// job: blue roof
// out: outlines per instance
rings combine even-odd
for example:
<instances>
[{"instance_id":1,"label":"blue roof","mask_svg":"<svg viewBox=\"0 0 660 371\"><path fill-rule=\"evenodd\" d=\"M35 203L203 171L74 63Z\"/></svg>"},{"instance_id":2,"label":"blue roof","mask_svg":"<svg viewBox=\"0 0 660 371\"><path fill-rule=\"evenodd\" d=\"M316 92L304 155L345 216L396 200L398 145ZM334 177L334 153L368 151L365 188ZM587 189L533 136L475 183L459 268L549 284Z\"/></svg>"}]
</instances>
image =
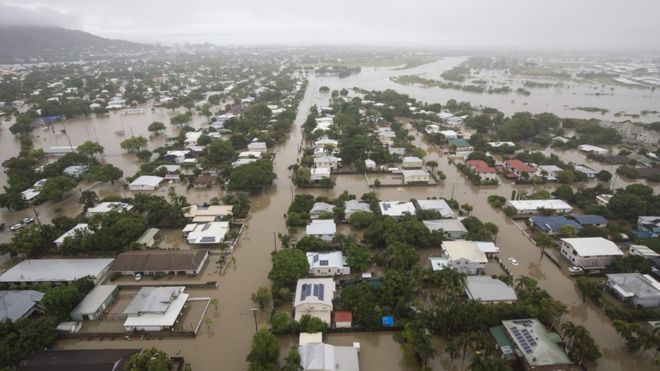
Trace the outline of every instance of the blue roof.
<instances>
[{"instance_id":1,"label":"blue roof","mask_svg":"<svg viewBox=\"0 0 660 371\"><path fill-rule=\"evenodd\" d=\"M608 220L604 217L600 215L576 215L572 217L580 224L585 225L604 224L608 224Z\"/></svg>"},{"instance_id":2,"label":"blue roof","mask_svg":"<svg viewBox=\"0 0 660 371\"><path fill-rule=\"evenodd\" d=\"M563 216L542 216L540 217L534 217L530 218L532 222L536 228L543 232L552 231L556 231L560 229L565 226L571 226L577 230L581 230L582 226L575 221L567 218Z\"/></svg>"},{"instance_id":3,"label":"blue roof","mask_svg":"<svg viewBox=\"0 0 660 371\"><path fill-rule=\"evenodd\" d=\"M388 327L393 327L394 325L394 320L393 316L383 316L382 319L383 326Z\"/></svg>"}]
</instances>

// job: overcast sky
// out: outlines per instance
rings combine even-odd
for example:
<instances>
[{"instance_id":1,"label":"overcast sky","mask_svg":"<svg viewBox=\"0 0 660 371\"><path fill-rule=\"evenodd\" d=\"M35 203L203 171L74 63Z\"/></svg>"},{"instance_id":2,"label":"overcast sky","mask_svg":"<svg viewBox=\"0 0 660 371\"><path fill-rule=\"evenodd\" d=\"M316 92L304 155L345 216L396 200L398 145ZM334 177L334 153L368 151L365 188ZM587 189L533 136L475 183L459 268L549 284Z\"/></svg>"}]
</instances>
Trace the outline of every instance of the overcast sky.
<instances>
[{"instance_id":1,"label":"overcast sky","mask_svg":"<svg viewBox=\"0 0 660 371\"><path fill-rule=\"evenodd\" d=\"M504 47L514 49L615 49L660 50L660 0L347 0L87 0L0 0L0 24L26 24L55 25L78 29L106 37L145 42L175 43L190 42L208 42L223 45L245 45L279 43L294 44L355 44L470 48L474 47L491 48Z\"/></svg>"}]
</instances>

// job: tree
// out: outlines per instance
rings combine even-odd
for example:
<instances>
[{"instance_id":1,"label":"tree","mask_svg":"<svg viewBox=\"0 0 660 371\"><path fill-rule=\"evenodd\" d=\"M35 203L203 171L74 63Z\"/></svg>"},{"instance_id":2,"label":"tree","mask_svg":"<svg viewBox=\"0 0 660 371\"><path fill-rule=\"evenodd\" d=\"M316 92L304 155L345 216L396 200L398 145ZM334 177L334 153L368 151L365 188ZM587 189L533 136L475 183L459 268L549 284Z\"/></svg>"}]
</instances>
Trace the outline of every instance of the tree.
<instances>
[{"instance_id":1,"label":"tree","mask_svg":"<svg viewBox=\"0 0 660 371\"><path fill-rule=\"evenodd\" d=\"M363 246L356 243L352 243L344 248L343 252L346 257L347 263L351 269L353 273L363 272L369 269L371 265L371 254L369 250Z\"/></svg>"},{"instance_id":2,"label":"tree","mask_svg":"<svg viewBox=\"0 0 660 371\"><path fill-rule=\"evenodd\" d=\"M29 258L41 255L47 253L52 245L52 241L61 233L56 228L51 225L47 225L34 225L18 230L12 237L11 242L2 250L8 250L11 256L25 256Z\"/></svg>"},{"instance_id":3,"label":"tree","mask_svg":"<svg viewBox=\"0 0 660 371\"><path fill-rule=\"evenodd\" d=\"M235 190L258 191L271 184L276 177L273 168L272 162L268 161L258 161L233 168L230 173L230 179L229 188Z\"/></svg>"},{"instance_id":4,"label":"tree","mask_svg":"<svg viewBox=\"0 0 660 371\"><path fill-rule=\"evenodd\" d=\"M285 360L285 364L282 368L282 371L302 371L300 355L296 347L291 347L291 348Z\"/></svg>"},{"instance_id":5,"label":"tree","mask_svg":"<svg viewBox=\"0 0 660 371\"><path fill-rule=\"evenodd\" d=\"M172 370L173 366L172 362L165 352L161 351L154 347L146 349L132 355L124 367L124 370L129 371L168 371Z\"/></svg>"},{"instance_id":6,"label":"tree","mask_svg":"<svg viewBox=\"0 0 660 371\"><path fill-rule=\"evenodd\" d=\"M112 164L105 164L94 167L86 174L87 178L91 180L103 182L111 182L114 186L114 182L119 179L123 176L123 170L116 167Z\"/></svg>"},{"instance_id":7,"label":"tree","mask_svg":"<svg viewBox=\"0 0 660 371\"><path fill-rule=\"evenodd\" d=\"M636 221L638 216L645 214L646 210L645 202L636 194L625 192L617 192L610 200L606 207L617 217L631 221Z\"/></svg>"},{"instance_id":8,"label":"tree","mask_svg":"<svg viewBox=\"0 0 660 371\"><path fill-rule=\"evenodd\" d=\"M120 143L120 147L128 152L138 152L141 148L146 146L148 142L146 138L142 136L136 136L138 137L133 137L125 139L125 140Z\"/></svg>"},{"instance_id":9,"label":"tree","mask_svg":"<svg viewBox=\"0 0 660 371\"><path fill-rule=\"evenodd\" d=\"M562 171L557 174L557 178L560 183L565 184L570 184L574 182L575 180L575 173L571 170L566 169Z\"/></svg>"},{"instance_id":10,"label":"tree","mask_svg":"<svg viewBox=\"0 0 660 371\"><path fill-rule=\"evenodd\" d=\"M268 287L260 287L251 295L251 299L255 304L259 305L260 309L263 310L270 304L271 300L271 296L270 291Z\"/></svg>"},{"instance_id":11,"label":"tree","mask_svg":"<svg viewBox=\"0 0 660 371\"><path fill-rule=\"evenodd\" d=\"M85 211L90 208L95 206L98 202L99 198L95 191L87 190L82 192L80 197L79 199L79 203L83 205Z\"/></svg>"},{"instance_id":12,"label":"tree","mask_svg":"<svg viewBox=\"0 0 660 371\"><path fill-rule=\"evenodd\" d=\"M307 259L305 253L297 249L290 248L288 249L283 249L272 255L272 268L268 275L270 280L273 282L273 292L282 287L294 287L298 279L306 277L309 271L309 264Z\"/></svg>"},{"instance_id":13,"label":"tree","mask_svg":"<svg viewBox=\"0 0 660 371\"><path fill-rule=\"evenodd\" d=\"M207 160L212 167L218 167L223 164L227 164L233 158L234 154L234 150L229 142L225 141L217 140L219 141L214 141L208 146L207 155Z\"/></svg>"},{"instance_id":14,"label":"tree","mask_svg":"<svg viewBox=\"0 0 660 371\"><path fill-rule=\"evenodd\" d=\"M349 221L350 225L356 228L365 228L369 226L374 223L377 219L376 215L370 212L361 211L357 211L352 213L349 217Z\"/></svg>"},{"instance_id":15,"label":"tree","mask_svg":"<svg viewBox=\"0 0 660 371\"><path fill-rule=\"evenodd\" d=\"M170 119L170 124L181 127L192 120L192 113L190 112L186 112L184 113L178 114L174 116Z\"/></svg>"},{"instance_id":16,"label":"tree","mask_svg":"<svg viewBox=\"0 0 660 371\"><path fill-rule=\"evenodd\" d=\"M203 104L200 110L201 114L205 116L207 119L208 122L209 120L212 115L211 108L211 104L207 103L205 104Z\"/></svg>"},{"instance_id":17,"label":"tree","mask_svg":"<svg viewBox=\"0 0 660 371\"><path fill-rule=\"evenodd\" d=\"M157 121L153 121L148 127L148 131L154 133L155 135L159 135L161 131L165 130L165 128L166 128L164 123Z\"/></svg>"},{"instance_id":18,"label":"tree","mask_svg":"<svg viewBox=\"0 0 660 371\"><path fill-rule=\"evenodd\" d=\"M61 176L56 177L52 178L49 178L46 183L42 188L40 193L38 197L43 200L56 199L61 199L65 193L71 190L76 187L77 183L74 179L68 176Z\"/></svg>"},{"instance_id":19,"label":"tree","mask_svg":"<svg viewBox=\"0 0 660 371\"><path fill-rule=\"evenodd\" d=\"M327 330L328 326L324 321L319 318L308 315L303 315L300 319L299 324L299 328L301 332L309 333L324 332Z\"/></svg>"},{"instance_id":20,"label":"tree","mask_svg":"<svg viewBox=\"0 0 660 371\"><path fill-rule=\"evenodd\" d=\"M56 316L61 321L67 319L70 313L80 301L81 297L79 290L74 285L65 285L63 286L57 286L46 291L42 299L42 303L46 308L49 314Z\"/></svg>"},{"instance_id":21,"label":"tree","mask_svg":"<svg viewBox=\"0 0 660 371\"><path fill-rule=\"evenodd\" d=\"M103 154L104 150L103 146L96 142L90 141L86 141L77 147L77 151L81 154L88 157L93 157L98 154Z\"/></svg>"},{"instance_id":22,"label":"tree","mask_svg":"<svg viewBox=\"0 0 660 371\"><path fill-rule=\"evenodd\" d=\"M277 370L279 351L279 345L274 335L268 329L262 329L255 334L252 341L251 349L247 357L247 361L249 362L249 370Z\"/></svg>"},{"instance_id":23,"label":"tree","mask_svg":"<svg viewBox=\"0 0 660 371\"><path fill-rule=\"evenodd\" d=\"M271 327L271 332L275 334L279 334L290 333L294 331L296 326L296 323L286 311L276 311L271 317L269 322Z\"/></svg>"},{"instance_id":24,"label":"tree","mask_svg":"<svg viewBox=\"0 0 660 371\"><path fill-rule=\"evenodd\" d=\"M430 169L433 174L434 170L438 167L438 165L437 161L436 161L430 160L432 161L427 161L426 164L427 167L430 168Z\"/></svg>"},{"instance_id":25,"label":"tree","mask_svg":"<svg viewBox=\"0 0 660 371\"><path fill-rule=\"evenodd\" d=\"M586 328L579 325L574 325L572 322L568 321L561 325L561 330L564 337L568 338L568 343L566 347L568 350L568 354L571 360L579 364L594 362L602 355L598 347Z\"/></svg>"},{"instance_id":26,"label":"tree","mask_svg":"<svg viewBox=\"0 0 660 371\"><path fill-rule=\"evenodd\" d=\"M576 280L584 301L588 298L592 299L595 303L599 303L602 296L603 285L596 280L590 279L586 277L578 277Z\"/></svg>"},{"instance_id":27,"label":"tree","mask_svg":"<svg viewBox=\"0 0 660 371\"><path fill-rule=\"evenodd\" d=\"M608 182L611 180L612 176L613 175L609 172L605 170L601 170L596 176L596 177L599 181Z\"/></svg>"},{"instance_id":28,"label":"tree","mask_svg":"<svg viewBox=\"0 0 660 371\"><path fill-rule=\"evenodd\" d=\"M436 351L430 331L418 320L414 320L406 323L403 330L397 337L395 334L395 339L400 343L402 350L407 361L416 363L421 367L426 367L429 360L434 358Z\"/></svg>"}]
</instances>

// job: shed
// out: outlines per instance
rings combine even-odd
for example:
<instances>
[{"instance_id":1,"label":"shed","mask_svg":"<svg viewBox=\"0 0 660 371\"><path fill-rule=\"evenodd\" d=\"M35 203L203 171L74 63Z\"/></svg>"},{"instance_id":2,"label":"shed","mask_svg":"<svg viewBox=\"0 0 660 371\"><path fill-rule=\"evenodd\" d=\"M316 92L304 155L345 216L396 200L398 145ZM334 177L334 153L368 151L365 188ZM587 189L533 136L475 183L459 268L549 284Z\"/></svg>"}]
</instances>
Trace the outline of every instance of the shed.
<instances>
[{"instance_id":1,"label":"shed","mask_svg":"<svg viewBox=\"0 0 660 371\"><path fill-rule=\"evenodd\" d=\"M104 310L115 300L118 290L118 285L98 285L88 293L85 297L74 309L71 313L71 318L76 321L91 320L96 320L100 318Z\"/></svg>"},{"instance_id":2,"label":"shed","mask_svg":"<svg viewBox=\"0 0 660 371\"><path fill-rule=\"evenodd\" d=\"M352 312L350 311L336 311L335 314L335 327L338 328L351 328L352 326Z\"/></svg>"},{"instance_id":3,"label":"shed","mask_svg":"<svg viewBox=\"0 0 660 371\"><path fill-rule=\"evenodd\" d=\"M159 231L159 229L155 228L149 228L137 239L136 243L143 246L149 247L153 247L153 246L155 242L155 237Z\"/></svg>"}]
</instances>

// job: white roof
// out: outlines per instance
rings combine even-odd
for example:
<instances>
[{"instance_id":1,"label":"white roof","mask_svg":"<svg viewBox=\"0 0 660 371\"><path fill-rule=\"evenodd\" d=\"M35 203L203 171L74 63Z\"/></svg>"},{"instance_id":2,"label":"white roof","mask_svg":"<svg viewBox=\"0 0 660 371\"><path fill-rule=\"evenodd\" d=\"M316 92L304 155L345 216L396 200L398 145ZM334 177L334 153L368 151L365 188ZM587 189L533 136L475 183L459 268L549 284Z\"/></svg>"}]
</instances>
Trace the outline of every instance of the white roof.
<instances>
[{"instance_id":1,"label":"white roof","mask_svg":"<svg viewBox=\"0 0 660 371\"><path fill-rule=\"evenodd\" d=\"M305 345L299 346L298 351L300 355L300 363L302 370L309 371L359 371L358 348L349 346L337 346L321 343L309 343Z\"/></svg>"},{"instance_id":2,"label":"white roof","mask_svg":"<svg viewBox=\"0 0 660 371\"><path fill-rule=\"evenodd\" d=\"M124 211L128 211L132 209L133 205L121 202L103 202L87 210L87 214L96 214L107 213L111 211L116 211L120 212Z\"/></svg>"},{"instance_id":3,"label":"white roof","mask_svg":"<svg viewBox=\"0 0 660 371\"><path fill-rule=\"evenodd\" d=\"M583 151L588 152L607 153L608 151L607 149L600 147L587 144L581 144L583 145L578 145L578 148Z\"/></svg>"},{"instance_id":4,"label":"white roof","mask_svg":"<svg viewBox=\"0 0 660 371\"><path fill-rule=\"evenodd\" d=\"M610 283L615 285L622 289L621 291L633 294L636 297L644 299L656 298L660 298L660 283L649 275L637 273L621 273L619 274L607 274L607 277Z\"/></svg>"},{"instance_id":5,"label":"white roof","mask_svg":"<svg viewBox=\"0 0 660 371\"><path fill-rule=\"evenodd\" d=\"M335 205L323 202L315 202L309 212L311 214L318 214L324 212L332 212L335 207Z\"/></svg>"},{"instance_id":6,"label":"white roof","mask_svg":"<svg viewBox=\"0 0 660 371\"><path fill-rule=\"evenodd\" d=\"M103 304L113 293L117 289L117 285L98 285L91 290L84 298L75 308L72 312L72 317L74 313L81 315L89 313L95 313Z\"/></svg>"},{"instance_id":7,"label":"white roof","mask_svg":"<svg viewBox=\"0 0 660 371\"><path fill-rule=\"evenodd\" d=\"M493 242L487 241L475 241L475 244L476 242L478 248L483 252L487 254L492 253L499 253L499 249Z\"/></svg>"},{"instance_id":8,"label":"white roof","mask_svg":"<svg viewBox=\"0 0 660 371\"><path fill-rule=\"evenodd\" d=\"M336 146L338 145L338 141L333 139L326 138L322 138L315 141L314 144L316 147L328 145Z\"/></svg>"},{"instance_id":9,"label":"white roof","mask_svg":"<svg viewBox=\"0 0 660 371\"><path fill-rule=\"evenodd\" d=\"M447 258L441 257L428 257L429 261L431 265L432 270L435 271L439 271L449 267L449 261Z\"/></svg>"},{"instance_id":10,"label":"white roof","mask_svg":"<svg viewBox=\"0 0 660 371\"><path fill-rule=\"evenodd\" d=\"M315 167L311 169L311 174L313 175L326 176L330 176L331 172L331 169L327 167Z\"/></svg>"},{"instance_id":11,"label":"white roof","mask_svg":"<svg viewBox=\"0 0 660 371\"><path fill-rule=\"evenodd\" d=\"M439 212L443 218L452 218L455 216L453 211L446 201L441 199L430 199L426 200L417 200L417 205L418 203L420 209L425 210L430 210Z\"/></svg>"},{"instance_id":12,"label":"white roof","mask_svg":"<svg viewBox=\"0 0 660 371\"><path fill-rule=\"evenodd\" d=\"M458 133L453 130L443 130L438 132L442 134L446 137L454 137L458 135Z\"/></svg>"},{"instance_id":13,"label":"white roof","mask_svg":"<svg viewBox=\"0 0 660 371\"><path fill-rule=\"evenodd\" d=\"M174 299L168 302L165 311L146 313L135 316L129 316L124 323L124 327L170 327L174 325L190 295L181 291ZM183 287L171 287L169 288L161 287L151 289L186 289ZM153 300L160 300L158 297ZM162 299L167 298L164 295ZM133 302L128 305L130 307ZM146 287L142 289L147 289Z\"/></svg>"},{"instance_id":14,"label":"white roof","mask_svg":"<svg viewBox=\"0 0 660 371\"><path fill-rule=\"evenodd\" d=\"M379 203L379 207L382 215L389 216L400 216L406 213L413 215L417 212L414 205L412 202L404 201L384 201Z\"/></svg>"},{"instance_id":15,"label":"white roof","mask_svg":"<svg viewBox=\"0 0 660 371\"><path fill-rule=\"evenodd\" d=\"M267 144L264 142L252 142L247 145L247 147L248 149L253 148L267 148Z\"/></svg>"},{"instance_id":16,"label":"white roof","mask_svg":"<svg viewBox=\"0 0 660 371\"><path fill-rule=\"evenodd\" d=\"M92 276L96 278L105 270L110 266L114 259L29 259L21 262L0 276L0 282L70 282L86 276Z\"/></svg>"},{"instance_id":17,"label":"white roof","mask_svg":"<svg viewBox=\"0 0 660 371\"><path fill-rule=\"evenodd\" d=\"M171 150L166 152L166 156L183 157L190 153L190 150Z\"/></svg>"},{"instance_id":18,"label":"white roof","mask_svg":"<svg viewBox=\"0 0 660 371\"><path fill-rule=\"evenodd\" d=\"M414 169L410 170L406 169L401 170L401 172L404 177L417 176L429 176L429 174L427 171L419 169Z\"/></svg>"},{"instance_id":19,"label":"white roof","mask_svg":"<svg viewBox=\"0 0 660 371\"><path fill-rule=\"evenodd\" d=\"M187 236L188 243L193 244L215 244L223 242L226 234L229 230L229 223L221 221L222 222L217 222L201 223L196 225L194 230L190 231Z\"/></svg>"},{"instance_id":20,"label":"white roof","mask_svg":"<svg viewBox=\"0 0 660 371\"><path fill-rule=\"evenodd\" d=\"M583 165L575 165L574 167L576 171L581 173L588 174L596 174L599 172L595 170Z\"/></svg>"},{"instance_id":21,"label":"white roof","mask_svg":"<svg viewBox=\"0 0 660 371\"><path fill-rule=\"evenodd\" d=\"M571 245L578 255L583 257L594 256L623 256L624 254L614 242L601 237L588 237L586 238L562 238L561 240Z\"/></svg>"},{"instance_id":22,"label":"white roof","mask_svg":"<svg viewBox=\"0 0 660 371\"><path fill-rule=\"evenodd\" d=\"M31 188L21 192L22 198L27 201L29 201L37 197L40 193L41 192Z\"/></svg>"},{"instance_id":23,"label":"white roof","mask_svg":"<svg viewBox=\"0 0 660 371\"><path fill-rule=\"evenodd\" d=\"M309 343L322 343L322 332L310 333L306 333L302 332L299 336L299 346L305 345Z\"/></svg>"},{"instance_id":24,"label":"white roof","mask_svg":"<svg viewBox=\"0 0 660 371\"><path fill-rule=\"evenodd\" d=\"M333 156L320 156L315 158L314 157L314 162L317 163L336 163L341 161L341 159L337 157Z\"/></svg>"},{"instance_id":25,"label":"white roof","mask_svg":"<svg viewBox=\"0 0 660 371\"><path fill-rule=\"evenodd\" d=\"M306 235L334 235L336 232L336 225L333 219L315 219L317 220L312 220L310 224L306 228Z\"/></svg>"},{"instance_id":26,"label":"white roof","mask_svg":"<svg viewBox=\"0 0 660 371\"><path fill-rule=\"evenodd\" d=\"M257 161L257 159L251 158L239 158L234 162L232 163L232 167L236 167L249 164Z\"/></svg>"},{"instance_id":27,"label":"white roof","mask_svg":"<svg viewBox=\"0 0 660 371\"><path fill-rule=\"evenodd\" d=\"M197 143L198 140L202 135L204 133L200 132L186 132L185 135L185 142L190 143Z\"/></svg>"},{"instance_id":28,"label":"white roof","mask_svg":"<svg viewBox=\"0 0 660 371\"><path fill-rule=\"evenodd\" d=\"M405 158L404 156L402 160L404 163L409 162L423 162L423 160L421 158L413 156L406 156Z\"/></svg>"},{"instance_id":29,"label":"white roof","mask_svg":"<svg viewBox=\"0 0 660 371\"><path fill-rule=\"evenodd\" d=\"M347 200L349 201L345 201L344 205L345 213L349 213L358 211L367 212L371 213L372 211L368 203L355 200Z\"/></svg>"},{"instance_id":30,"label":"white roof","mask_svg":"<svg viewBox=\"0 0 660 371\"><path fill-rule=\"evenodd\" d=\"M242 151L244 152L240 152L238 157L241 158L257 158L257 159L261 158L262 154L262 152L256 151Z\"/></svg>"},{"instance_id":31,"label":"white roof","mask_svg":"<svg viewBox=\"0 0 660 371\"><path fill-rule=\"evenodd\" d=\"M464 240L459 240L455 241L446 241L442 242L442 248L448 258L453 261L460 259L465 259L471 262L478 263L487 263L487 258L485 253L480 250L475 242Z\"/></svg>"},{"instance_id":32,"label":"white roof","mask_svg":"<svg viewBox=\"0 0 660 371\"><path fill-rule=\"evenodd\" d=\"M67 237L71 237L75 235L78 231L84 232L86 231L90 231L89 226L88 224L84 223L79 223L56 239L54 242L56 244L62 244Z\"/></svg>"},{"instance_id":33,"label":"white roof","mask_svg":"<svg viewBox=\"0 0 660 371\"><path fill-rule=\"evenodd\" d=\"M139 177L132 182L131 181L130 186L140 186L157 187L164 179L164 178L156 176L152 176L144 175Z\"/></svg>"},{"instance_id":34,"label":"white roof","mask_svg":"<svg viewBox=\"0 0 660 371\"><path fill-rule=\"evenodd\" d=\"M335 267L342 268L344 265L343 255L341 251L331 251L329 252L307 252L306 256L310 266L310 268L331 267Z\"/></svg>"},{"instance_id":35,"label":"white roof","mask_svg":"<svg viewBox=\"0 0 660 371\"><path fill-rule=\"evenodd\" d=\"M495 148L506 145L511 147L515 146L515 143L507 141L500 141L498 142L488 142L488 145Z\"/></svg>"},{"instance_id":36,"label":"white roof","mask_svg":"<svg viewBox=\"0 0 660 371\"><path fill-rule=\"evenodd\" d=\"M295 297L294 298L294 308L304 303L321 303L332 307L332 302L336 288L334 280L331 278L304 278L297 281ZM303 292L303 285L312 285L311 290L307 293ZM323 285L321 286L317 286L316 290L313 285Z\"/></svg>"},{"instance_id":37,"label":"white roof","mask_svg":"<svg viewBox=\"0 0 660 371\"><path fill-rule=\"evenodd\" d=\"M510 200L506 202L513 207L518 210L537 210L541 208L547 209L558 210L572 210L572 208L569 204L562 200L556 199L547 199L543 200Z\"/></svg>"},{"instance_id":38,"label":"white roof","mask_svg":"<svg viewBox=\"0 0 660 371\"><path fill-rule=\"evenodd\" d=\"M646 257L659 257L660 255L656 252L648 247L644 245L633 244L631 245L630 246L630 250L631 254L638 255Z\"/></svg>"},{"instance_id":39,"label":"white roof","mask_svg":"<svg viewBox=\"0 0 660 371\"><path fill-rule=\"evenodd\" d=\"M465 280L466 293L471 300L486 301L514 301L518 299L514 289L498 279L494 279L489 276L467 276Z\"/></svg>"},{"instance_id":40,"label":"white roof","mask_svg":"<svg viewBox=\"0 0 660 371\"><path fill-rule=\"evenodd\" d=\"M232 214L233 206L231 205L212 205L206 206L192 205L184 208L184 216L188 218L194 218L200 216L207 216L220 217Z\"/></svg>"},{"instance_id":41,"label":"white roof","mask_svg":"<svg viewBox=\"0 0 660 371\"><path fill-rule=\"evenodd\" d=\"M537 167L537 169L543 170L549 173L558 172L562 171L563 169L555 165L540 165L535 167Z\"/></svg>"}]
</instances>

